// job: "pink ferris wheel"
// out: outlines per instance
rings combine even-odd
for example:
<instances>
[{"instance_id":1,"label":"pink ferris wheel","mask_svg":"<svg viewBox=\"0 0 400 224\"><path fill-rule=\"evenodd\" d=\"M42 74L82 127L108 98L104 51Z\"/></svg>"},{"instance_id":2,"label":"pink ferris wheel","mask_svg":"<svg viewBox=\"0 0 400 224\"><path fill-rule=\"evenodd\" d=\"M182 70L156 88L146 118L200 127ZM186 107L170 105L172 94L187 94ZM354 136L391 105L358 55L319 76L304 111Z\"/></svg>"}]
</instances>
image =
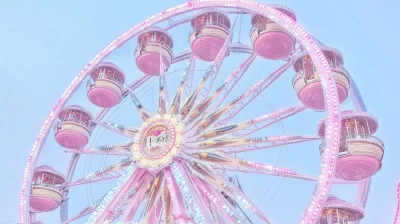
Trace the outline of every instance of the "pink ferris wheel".
<instances>
[{"instance_id":1,"label":"pink ferris wheel","mask_svg":"<svg viewBox=\"0 0 400 224\"><path fill-rule=\"evenodd\" d=\"M26 169L21 192L20 223L40 223L41 218L55 214L64 223L257 223L275 223L297 213L296 206L300 209L297 220L301 223L335 224L358 223L363 219L371 178L381 168L385 145L374 134L378 128L378 120L368 113L357 87L344 66L344 58L340 51L325 45L309 34L296 21L296 13L283 6L262 4L247 0L193 0L164 11L147 19L118 37L82 69L54 107L35 141ZM287 213L265 212L270 202L266 198L268 185L260 184L265 177L279 178L291 181L290 186L278 188L279 192L287 190L279 201L300 201L294 204L272 205ZM338 185L353 186L355 201L344 199L330 190ZM287 151L305 151L289 163L283 156ZM59 153L50 160L51 153Z\"/></svg>"}]
</instances>

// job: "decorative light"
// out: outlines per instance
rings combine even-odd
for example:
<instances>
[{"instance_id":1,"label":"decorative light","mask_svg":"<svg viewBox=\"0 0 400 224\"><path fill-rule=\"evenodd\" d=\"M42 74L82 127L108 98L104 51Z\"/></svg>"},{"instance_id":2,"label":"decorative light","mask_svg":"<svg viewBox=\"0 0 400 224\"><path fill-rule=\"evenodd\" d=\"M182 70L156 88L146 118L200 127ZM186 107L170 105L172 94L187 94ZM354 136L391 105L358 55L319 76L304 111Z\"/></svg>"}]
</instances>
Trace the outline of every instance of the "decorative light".
<instances>
[{"instance_id":1,"label":"decorative light","mask_svg":"<svg viewBox=\"0 0 400 224\"><path fill-rule=\"evenodd\" d=\"M194 218L195 223L205 223L204 221L204 217L200 210L198 206L194 201L193 197L189 191L189 189L182 175L180 170L175 163L171 163L171 170L174 178L176 182L182 193L183 198L185 201L193 218Z\"/></svg>"},{"instance_id":2,"label":"decorative light","mask_svg":"<svg viewBox=\"0 0 400 224\"><path fill-rule=\"evenodd\" d=\"M134 163L132 163L127 169L126 171L121 177L118 181L116 185L109 191L100 204L97 208L95 212L93 212L86 224L96 224L101 215L104 213L109 204L114 198L115 196L127 182L132 176L134 172L136 167Z\"/></svg>"}]
</instances>

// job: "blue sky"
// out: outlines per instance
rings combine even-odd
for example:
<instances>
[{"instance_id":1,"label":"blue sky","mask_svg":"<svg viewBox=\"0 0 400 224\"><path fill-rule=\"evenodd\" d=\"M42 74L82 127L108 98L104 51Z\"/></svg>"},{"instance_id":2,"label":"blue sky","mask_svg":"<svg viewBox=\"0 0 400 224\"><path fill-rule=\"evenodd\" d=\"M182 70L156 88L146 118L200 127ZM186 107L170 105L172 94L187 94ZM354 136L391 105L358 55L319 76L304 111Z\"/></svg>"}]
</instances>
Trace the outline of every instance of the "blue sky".
<instances>
[{"instance_id":1,"label":"blue sky","mask_svg":"<svg viewBox=\"0 0 400 224\"><path fill-rule=\"evenodd\" d=\"M150 16L184 1L180 0L158 1L133 1L121 0L118 5L105 0L71 1L21 1L1 1L0 16L1 25L0 46L0 69L2 73L2 85L0 89L1 117L0 135L3 143L2 148L3 161L0 166L4 170L0 174L1 183L0 194L0 222L15 223L18 219L19 194L23 173L29 152L36 136L50 110L74 77L88 61L115 38L134 25ZM376 135L384 141L386 148L382 171L374 176L365 218L363 223L391 223L395 209L395 192L397 181L400 177L398 159L400 155L396 146L397 135L400 124L398 117L398 85L400 81L398 69L398 58L400 33L396 15L400 9L399 3L393 0L381 1L376 0L354 1L281 0L272 2L262 1L266 3L283 4L294 10L300 23L312 34L324 42L341 50L345 59L345 66L357 83L367 105L369 111L379 118L380 128ZM301 214L306 200L311 192L312 188L304 191L304 196L298 196L299 200L280 195L281 202L273 199L270 213L276 214L278 223L291 223L299 220L299 216L292 218L282 218L285 213L277 209L286 207L295 214ZM319 166L304 165L314 158L317 152L317 148L297 152L287 149L289 166L298 168L306 173ZM62 148L55 145L52 139L46 146L41 163L58 164L68 163L68 156L64 155ZM134 42L111 57L132 73L129 82L137 76L133 63ZM306 113L304 120L294 119L285 124L285 129L294 130L301 130L298 122L310 120L310 131L316 130L314 124L317 119L313 113ZM337 195L351 196L352 188L347 186L334 189ZM279 192L285 192L289 195L296 191L286 180ZM266 92L266 100L273 106L267 106L270 110L281 108L280 102L269 98ZM49 223L58 223L57 215L42 216ZM272 91L279 93L279 85L288 85L284 88L290 92L290 85L281 81ZM79 97L84 97L84 88L81 88L73 102L81 102ZM89 172L86 165L82 165L80 174ZM85 207L87 200L73 202ZM261 183L257 189L261 192L266 191ZM123 111L129 116L129 104ZM255 72L262 62L257 61ZM295 101L282 106L296 105ZM295 93L287 92L282 98ZM242 36L247 36L248 32L244 30ZM134 125L135 120L126 117ZM297 156L302 156L300 160L293 160ZM83 190L74 194L86 194ZM94 170L101 165L89 168ZM60 165L61 172L66 169Z\"/></svg>"}]
</instances>

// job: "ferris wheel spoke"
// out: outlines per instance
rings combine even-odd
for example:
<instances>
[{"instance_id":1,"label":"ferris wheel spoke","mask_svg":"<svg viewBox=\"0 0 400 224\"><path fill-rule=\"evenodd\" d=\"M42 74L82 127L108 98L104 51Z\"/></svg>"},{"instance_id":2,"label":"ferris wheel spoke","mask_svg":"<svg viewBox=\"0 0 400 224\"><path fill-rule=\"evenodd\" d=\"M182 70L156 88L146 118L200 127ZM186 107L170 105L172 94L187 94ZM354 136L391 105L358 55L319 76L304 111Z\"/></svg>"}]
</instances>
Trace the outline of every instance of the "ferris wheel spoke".
<instances>
[{"instance_id":1,"label":"ferris wheel spoke","mask_svg":"<svg viewBox=\"0 0 400 224\"><path fill-rule=\"evenodd\" d=\"M220 118L217 124L226 124L237 114L242 110L251 102L256 98L268 87L277 79L289 68L290 68L293 62L294 61L290 60L287 62L268 76L260 81L249 89L244 93L233 101L232 103L225 106L230 108L221 116L217 118Z\"/></svg>"},{"instance_id":2,"label":"ferris wheel spoke","mask_svg":"<svg viewBox=\"0 0 400 224\"><path fill-rule=\"evenodd\" d=\"M139 100L133 92L131 92L131 98L137 109L139 113L139 115L142 121L145 121L152 116L151 112L145 108L143 106Z\"/></svg>"},{"instance_id":3,"label":"ferris wheel spoke","mask_svg":"<svg viewBox=\"0 0 400 224\"><path fill-rule=\"evenodd\" d=\"M119 177L125 172L125 169L133 162L129 159L124 159L117 163L106 167L94 172L87 175L79 179L63 185L63 187L68 187L80 185L85 184L102 181Z\"/></svg>"},{"instance_id":4,"label":"ferris wheel spoke","mask_svg":"<svg viewBox=\"0 0 400 224\"><path fill-rule=\"evenodd\" d=\"M194 197L194 201L199 207L200 208L206 223L215 223L211 221L213 220L213 219L211 215L212 214L210 209L207 204L207 203L201 195L201 192L195 187L195 183L191 175L190 176L186 166L187 165L181 164L180 165L181 171L183 178L188 185L189 191Z\"/></svg>"},{"instance_id":5,"label":"ferris wheel spoke","mask_svg":"<svg viewBox=\"0 0 400 224\"><path fill-rule=\"evenodd\" d=\"M193 173L193 174L197 176L204 181L205 181L216 188L222 191L240 207L250 210L253 214L257 216L267 223L272 224L271 223L265 214L249 200L245 194L237 187L224 178L225 177L220 176L207 166L204 166L197 163L193 163L195 164L191 164L190 169Z\"/></svg>"},{"instance_id":6,"label":"ferris wheel spoke","mask_svg":"<svg viewBox=\"0 0 400 224\"><path fill-rule=\"evenodd\" d=\"M164 213L163 217L165 222L165 224L172 224L172 218L173 214L172 209L171 196L167 186L167 185L163 188L162 202L164 205ZM166 179L166 184L167 184L167 181Z\"/></svg>"},{"instance_id":7,"label":"ferris wheel spoke","mask_svg":"<svg viewBox=\"0 0 400 224\"><path fill-rule=\"evenodd\" d=\"M234 167L230 168L229 166L221 166L219 167L215 167L215 169L235 172L250 173L263 175L272 176L276 176L294 179L304 180L311 181L317 181L317 177L307 176L308 175L294 174L288 174L283 172L283 170L287 170L289 169L281 168L276 168L281 170L281 172L272 172L267 169L269 168L254 168L238 167ZM271 165L258 164L261 166L269 166Z\"/></svg>"},{"instance_id":8,"label":"ferris wheel spoke","mask_svg":"<svg viewBox=\"0 0 400 224\"><path fill-rule=\"evenodd\" d=\"M169 167L165 169L164 168L164 173L166 180L167 192L168 198L167 196L166 201L171 203L172 207L173 208L171 212L172 212L174 218L173 222L180 222L185 223L189 218L186 213L186 210L184 204L184 198L182 193L184 193L180 191L180 186L178 186L178 182L176 181L173 173L171 169ZM175 170L175 175L177 175Z\"/></svg>"},{"instance_id":9,"label":"ferris wheel spoke","mask_svg":"<svg viewBox=\"0 0 400 224\"><path fill-rule=\"evenodd\" d=\"M182 198L185 205L188 211L187 212L192 218L196 223L202 222L203 220L207 223L212 223L211 221L210 214L204 214L204 210L202 207L201 203L197 197L193 194L194 192L193 186L190 182L187 177L184 169L180 163L173 163L171 166L172 176L182 194ZM178 222L182 221L186 224L187 217L186 215L181 218L177 219Z\"/></svg>"},{"instance_id":10,"label":"ferris wheel spoke","mask_svg":"<svg viewBox=\"0 0 400 224\"><path fill-rule=\"evenodd\" d=\"M126 89L124 89L122 96L124 99L130 92L130 90L134 90L136 89L143 84L148 80L151 78L151 77L147 75L143 75L129 85L128 85ZM110 110L112 108L104 108L106 109L102 109L98 115L96 116L96 120L102 120Z\"/></svg>"},{"instance_id":11,"label":"ferris wheel spoke","mask_svg":"<svg viewBox=\"0 0 400 224\"><path fill-rule=\"evenodd\" d=\"M217 139L206 141L201 143L193 144L185 144L186 149L194 149L204 151L200 149L207 149L217 149L237 147L243 147L262 146L263 144L267 144L271 145L282 142L289 144L289 141L293 140L297 141L302 140L311 140L322 139L317 136L276 136L272 137L262 137L240 138L227 138Z\"/></svg>"},{"instance_id":12,"label":"ferris wheel spoke","mask_svg":"<svg viewBox=\"0 0 400 224\"><path fill-rule=\"evenodd\" d=\"M65 150L66 153L87 154L100 155L112 155L129 156L131 155L131 151L130 147L134 144L131 142L128 143L118 144L95 147L83 149L73 149Z\"/></svg>"},{"instance_id":13,"label":"ferris wheel spoke","mask_svg":"<svg viewBox=\"0 0 400 224\"><path fill-rule=\"evenodd\" d=\"M255 59L256 54L251 54L247 60L243 63L225 80L223 84L218 87L215 91L194 108L190 114L190 120L188 121L193 121L206 111L213 108L217 108L223 101L228 95L231 91L236 85ZM215 106L211 106L215 103Z\"/></svg>"},{"instance_id":14,"label":"ferris wheel spoke","mask_svg":"<svg viewBox=\"0 0 400 224\"><path fill-rule=\"evenodd\" d=\"M215 138L215 137L219 137L234 133L234 136L239 138L246 137L262 129L280 121L284 119L294 115L306 109L306 107L302 105L298 106L282 109L284 110L277 111L243 122L236 124L231 125L227 125L213 129L203 133L202 135L195 140L189 142L196 142L203 141Z\"/></svg>"},{"instance_id":15,"label":"ferris wheel spoke","mask_svg":"<svg viewBox=\"0 0 400 224\"><path fill-rule=\"evenodd\" d=\"M150 185L150 187L146 193L146 195L148 199L146 205L144 209L145 218L143 220L144 223L155 223L154 220L150 221L150 217L152 216L152 213L157 206L158 201L161 199L162 194L165 184L164 175L160 172L152 181Z\"/></svg>"},{"instance_id":16,"label":"ferris wheel spoke","mask_svg":"<svg viewBox=\"0 0 400 224\"><path fill-rule=\"evenodd\" d=\"M120 179L116 185L111 191L107 193L107 196L103 200L100 205L92 215L88 221L87 224L96 223L105 223L111 221L115 219L116 215L121 215L113 212L120 210L118 208L129 199L130 194L133 186L141 182L140 181L147 173L145 169L137 168L132 164L128 169L129 171L124 174L125 176Z\"/></svg>"},{"instance_id":17,"label":"ferris wheel spoke","mask_svg":"<svg viewBox=\"0 0 400 224\"><path fill-rule=\"evenodd\" d=\"M160 76L159 79L159 90L158 109L158 113L163 114L165 114L167 111L167 105L169 105L169 97L167 85L166 81L165 76Z\"/></svg>"},{"instance_id":18,"label":"ferris wheel spoke","mask_svg":"<svg viewBox=\"0 0 400 224\"><path fill-rule=\"evenodd\" d=\"M228 52L235 28L238 16L236 16L236 17L231 29L230 28L229 36L226 38L222 47L215 58L213 62L210 66L206 72L205 76L203 77L204 81L204 85L198 85L203 87L201 87L200 96L200 100L204 100L208 95L219 73L219 70Z\"/></svg>"},{"instance_id":19,"label":"ferris wheel spoke","mask_svg":"<svg viewBox=\"0 0 400 224\"><path fill-rule=\"evenodd\" d=\"M133 221L135 215L144 198L145 198L145 194L147 189L147 187L150 183L152 179L153 178L149 175L145 175L137 185L132 193L132 195L129 199L125 208L122 213L120 217L120 220L124 223L128 222Z\"/></svg>"},{"instance_id":20,"label":"ferris wheel spoke","mask_svg":"<svg viewBox=\"0 0 400 224\"><path fill-rule=\"evenodd\" d=\"M234 154L244 152L269 148L277 147L285 145L294 144L309 141L320 140L321 138L317 136L279 136L275 137L264 138L264 140L269 139L271 140L269 141L265 141L261 140L260 142L254 143L250 143L246 145L243 145L239 147L235 146L236 147L231 147L224 149L224 152L228 154ZM216 151L212 149L208 151Z\"/></svg>"},{"instance_id":21,"label":"ferris wheel spoke","mask_svg":"<svg viewBox=\"0 0 400 224\"><path fill-rule=\"evenodd\" d=\"M134 81L129 85L126 88L123 92L123 96L125 97L129 95L129 94L135 90L140 86L142 85L147 81L152 78L151 76L144 74Z\"/></svg>"},{"instance_id":22,"label":"ferris wheel spoke","mask_svg":"<svg viewBox=\"0 0 400 224\"><path fill-rule=\"evenodd\" d=\"M194 71L195 64L196 58L192 53L189 59L188 64L186 68L180 84L175 95L171 104L171 110L170 108L171 113L176 114L178 114L181 104L184 95L187 99L189 97L192 91L192 87Z\"/></svg>"},{"instance_id":23,"label":"ferris wheel spoke","mask_svg":"<svg viewBox=\"0 0 400 224\"><path fill-rule=\"evenodd\" d=\"M113 213L112 217L107 220L107 221L110 220L111 222L112 223L118 219L123 215L127 208L128 202L133 198L135 194L138 189L138 185L141 185L139 184L144 182L142 181L146 178L144 177L151 177L151 179L152 179L151 175L145 175L132 187L131 187L126 198L127 199L122 200L122 201L118 209L114 212ZM139 202L139 206L141 203L142 202ZM144 185L143 187L145 187ZM145 189L147 189L146 187Z\"/></svg>"},{"instance_id":24,"label":"ferris wheel spoke","mask_svg":"<svg viewBox=\"0 0 400 224\"><path fill-rule=\"evenodd\" d=\"M227 201L225 197L220 194L215 192L215 190L210 188L207 184L204 183L204 181L197 177L193 177L193 179L196 184L198 189L200 189L200 192L203 192L203 197L207 198L209 201L215 205L215 209L221 212L225 218L230 222L228 223L237 223L238 220L243 221L243 219L238 213L234 206L233 206L231 202ZM216 223L219 223L219 220L217 218ZM210 209L213 210L213 208Z\"/></svg>"},{"instance_id":25,"label":"ferris wheel spoke","mask_svg":"<svg viewBox=\"0 0 400 224\"><path fill-rule=\"evenodd\" d=\"M163 213L164 205L161 199L161 197L157 202L154 209L152 210L151 211L149 219L148 217L149 222L147 223L162 223Z\"/></svg>"},{"instance_id":26,"label":"ferris wheel spoke","mask_svg":"<svg viewBox=\"0 0 400 224\"><path fill-rule=\"evenodd\" d=\"M93 202L88 206L84 209L80 211L77 215L75 215L66 221L62 223L64 224L67 224L71 222L81 218L89 214L90 214L95 211L98 205L100 204L107 194L104 194L104 195L95 201Z\"/></svg>"},{"instance_id":27,"label":"ferris wheel spoke","mask_svg":"<svg viewBox=\"0 0 400 224\"><path fill-rule=\"evenodd\" d=\"M235 157L229 156L223 154L211 153L193 153L195 154L185 156L185 158L204 165L208 164L216 169L221 170L226 170L238 172L253 173L274 176L279 176L291 178L307 180L316 181L317 178L299 174L292 170L285 168L280 167L276 167L272 165L249 161Z\"/></svg>"},{"instance_id":28,"label":"ferris wheel spoke","mask_svg":"<svg viewBox=\"0 0 400 224\"><path fill-rule=\"evenodd\" d=\"M270 75L265 78L253 86L234 100L218 109L206 117L201 121L197 130L197 134L201 133L216 122L218 121L218 125L222 125L226 124L237 114L242 110L253 100L260 94L269 86L281 75L292 65L292 61L289 61L282 66Z\"/></svg>"},{"instance_id":29,"label":"ferris wheel spoke","mask_svg":"<svg viewBox=\"0 0 400 224\"><path fill-rule=\"evenodd\" d=\"M121 125L109 122L104 122L96 120L97 121L93 121L94 123L103 127L107 129L122 135L128 138L133 138L138 131L137 129L131 128L127 128Z\"/></svg>"},{"instance_id":30,"label":"ferris wheel spoke","mask_svg":"<svg viewBox=\"0 0 400 224\"><path fill-rule=\"evenodd\" d=\"M233 31L233 27L230 32L229 37L225 41L222 47L218 53L216 57L212 63L208 68L203 77L198 85L195 90L187 100L183 106L180 113L184 120L190 112L194 105L197 100L201 100L207 97L212 86L218 74L223 61L229 48L229 43L232 37ZM236 19L235 22L236 24Z\"/></svg>"}]
</instances>

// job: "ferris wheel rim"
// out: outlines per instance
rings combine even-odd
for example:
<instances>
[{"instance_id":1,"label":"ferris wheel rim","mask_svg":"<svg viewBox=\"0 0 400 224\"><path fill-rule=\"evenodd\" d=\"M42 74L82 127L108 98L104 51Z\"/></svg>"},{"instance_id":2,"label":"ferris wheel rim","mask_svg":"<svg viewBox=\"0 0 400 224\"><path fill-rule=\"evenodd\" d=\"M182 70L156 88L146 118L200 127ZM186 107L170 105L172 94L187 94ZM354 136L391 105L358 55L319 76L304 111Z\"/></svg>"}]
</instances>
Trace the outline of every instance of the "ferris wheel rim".
<instances>
[{"instance_id":1,"label":"ferris wheel rim","mask_svg":"<svg viewBox=\"0 0 400 224\"><path fill-rule=\"evenodd\" d=\"M255 12L264 14L268 17L275 16L275 21L286 29L285 25L293 25L292 29L298 32L298 38L305 46L309 48L308 51L314 51L310 55L313 60L316 64L321 77L322 85L327 100L327 123L334 126L334 121L339 120L340 115L339 112L337 92L333 87L330 92L327 86L332 87L336 85L331 79L330 68L325 59L320 48L298 24L285 16L280 14L270 6L249 1L231 1L215 0L211 2L198 0L200 1L191 1L174 8L169 11L167 10L157 15L162 18L168 16L176 15L185 12L208 7L241 8ZM53 109L40 132L32 150L26 169L21 194L21 215L20 220L22 223L29 222L29 218L27 206L28 187L32 178L33 170L36 166L37 159L44 141L47 137L50 129L56 119L57 114L61 111L70 96L82 82L82 81L97 64L117 47L133 37L126 37L130 33L134 33L138 34L140 30L136 30L139 26L150 27L152 22L157 22L155 15L149 20L145 20L146 25L143 22L118 38L104 50L99 53L77 76L61 97L60 100ZM325 150L327 155L322 156L327 158L333 156L333 158L329 166L329 170L335 169L336 159L335 153L338 151L338 132L336 135L326 141L328 148L333 150ZM326 184L322 186L317 185L315 195L321 205L326 200L327 196L325 190L329 188L332 177L327 176L324 180ZM321 210L318 206L314 206L315 201L312 200L305 213L303 221L307 223L315 220ZM326 174L329 172L321 170L322 174ZM327 129L332 128L328 124ZM186 7L190 8L181 10ZM278 18L283 20L276 20Z\"/></svg>"}]
</instances>

